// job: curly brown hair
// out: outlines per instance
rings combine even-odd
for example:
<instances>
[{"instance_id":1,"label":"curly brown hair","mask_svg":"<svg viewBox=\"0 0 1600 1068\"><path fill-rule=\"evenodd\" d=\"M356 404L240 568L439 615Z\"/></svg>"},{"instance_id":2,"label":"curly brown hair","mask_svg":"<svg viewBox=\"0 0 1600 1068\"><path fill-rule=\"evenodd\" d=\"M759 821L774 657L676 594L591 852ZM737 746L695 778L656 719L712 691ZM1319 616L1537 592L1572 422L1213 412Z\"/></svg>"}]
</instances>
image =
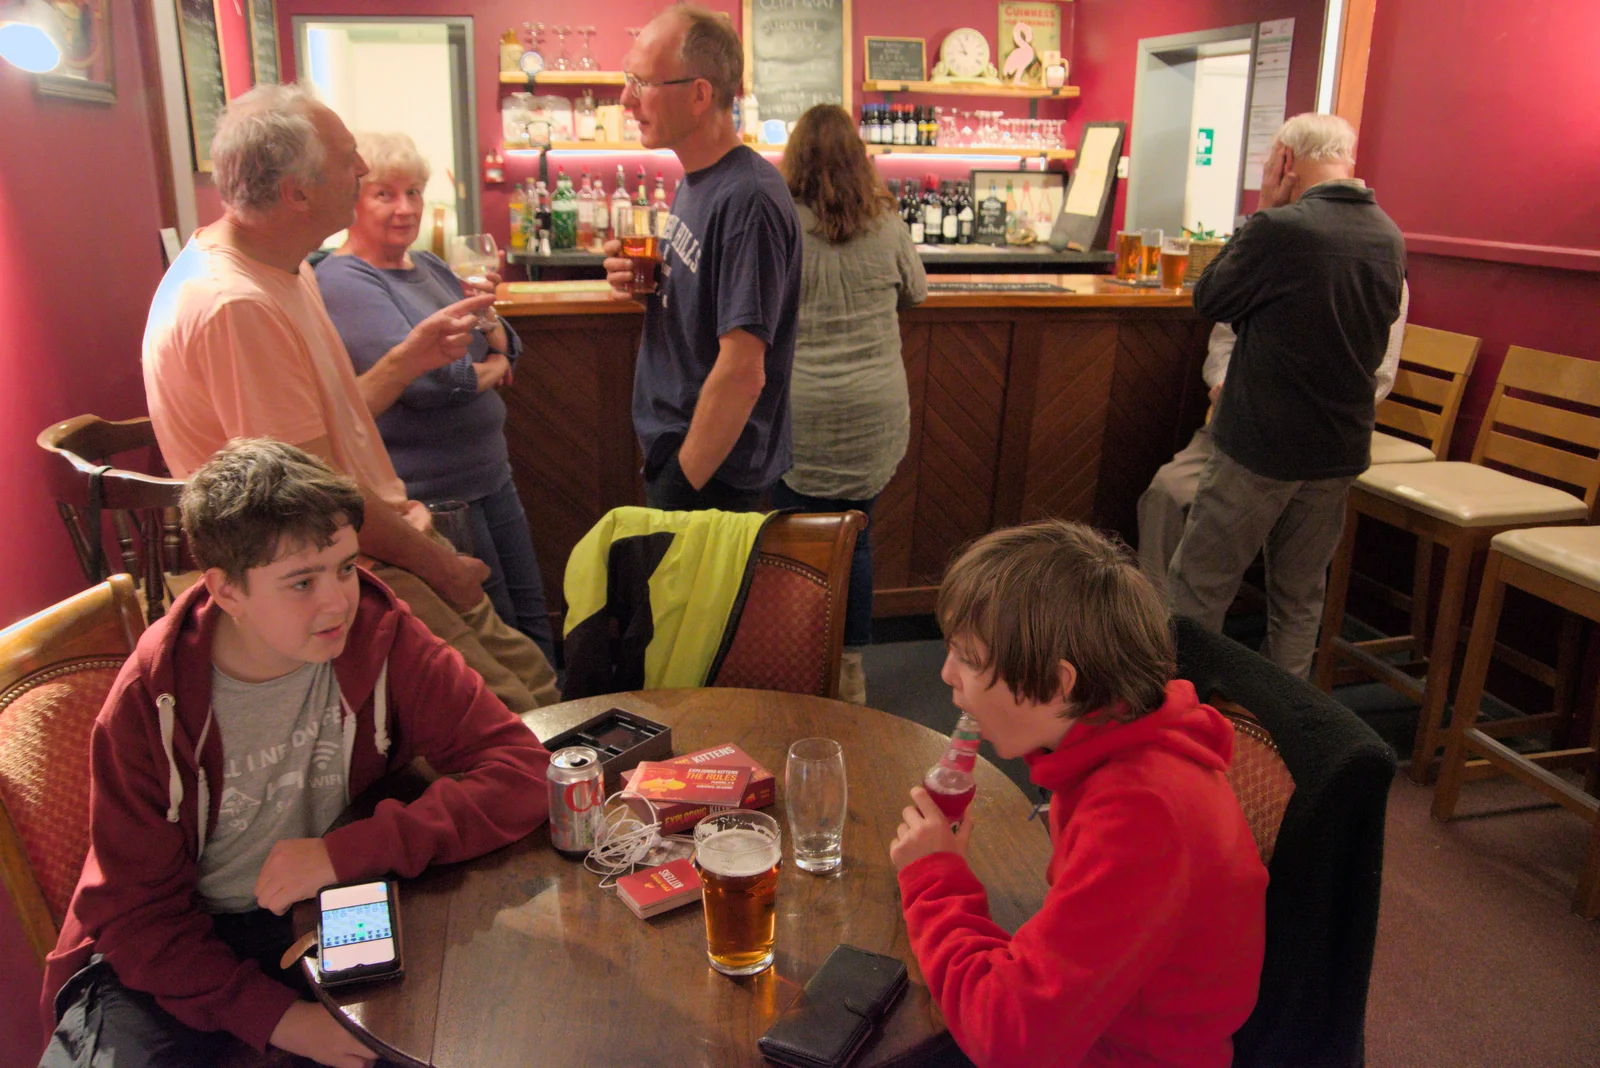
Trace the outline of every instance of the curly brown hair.
<instances>
[{"instance_id":1,"label":"curly brown hair","mask_svg":"<svg viewBox=\"0 0 1600 1068\"><path fill-rule=\"evenodd\" d=\"M809 108L799 119L788 139L780 167L795 202L809 208L817 218L816 234L834 244L846 243L869 225L879 214L893 210L894 202L885 183L869 159L855 123L842 107L823 103Z\"/></svg>"}]
</instances>

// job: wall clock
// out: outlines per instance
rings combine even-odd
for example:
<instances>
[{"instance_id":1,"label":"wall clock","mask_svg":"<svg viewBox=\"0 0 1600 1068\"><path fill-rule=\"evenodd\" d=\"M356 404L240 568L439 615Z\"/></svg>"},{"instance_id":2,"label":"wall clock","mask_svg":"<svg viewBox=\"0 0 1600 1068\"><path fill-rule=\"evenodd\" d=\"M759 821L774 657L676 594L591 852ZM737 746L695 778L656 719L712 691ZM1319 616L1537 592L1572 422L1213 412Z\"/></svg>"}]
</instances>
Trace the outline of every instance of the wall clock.
<instances>
[{"instance_id":1,"label":"wall clock","mask_svg":"<svg viewBox=\"0 0 1600 1068\"><path fill-rule=\"evenodd\" d=\"M997 71L992 63L989 45L982 32L971 28L958 28L945 37L940 49L940 62L933 68L932 81L997 81Z\"/></svg>"}]
</instances>

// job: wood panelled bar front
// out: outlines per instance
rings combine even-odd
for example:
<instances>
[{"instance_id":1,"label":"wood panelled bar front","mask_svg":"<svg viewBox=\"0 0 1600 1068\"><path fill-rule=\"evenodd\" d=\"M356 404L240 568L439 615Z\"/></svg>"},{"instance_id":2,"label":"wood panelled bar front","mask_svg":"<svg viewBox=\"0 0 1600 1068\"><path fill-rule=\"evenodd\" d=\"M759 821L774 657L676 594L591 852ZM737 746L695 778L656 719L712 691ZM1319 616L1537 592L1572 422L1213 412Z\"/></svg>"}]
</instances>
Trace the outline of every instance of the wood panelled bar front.
<instances>
[{"instance_id":1,"label":"wood panelled bar front","mask_svg":"<svg viewBox=\"0 0 1600 1068\"><path fill-rule=\"evenodd\" d=\"M1086 521L1135 540L1135 503L1157 468L1179 450L1203 419L1207 401L1200 374L1209 324L1196 317L1188 291L1134 289L1098 276L987 276L962 279L941 275L938 283L960 282L973 288L938 291L899 319L911 402L909 451L878 503L871 529L875 551L875 615L930 613L941 574L960 545L993 528L1050 516ZM632 378L643 314L640 304L593 292L512 294L505 291L497 308L519 332L526 348L507 391L507 435L516 482L530 522L552 611L561 612L564 561L577 541L611 507L643 503L640 459L631 421ZM1055 284L1055 291L999 291L979 287L1007 282Z\"/></svg>"}]
</instances>

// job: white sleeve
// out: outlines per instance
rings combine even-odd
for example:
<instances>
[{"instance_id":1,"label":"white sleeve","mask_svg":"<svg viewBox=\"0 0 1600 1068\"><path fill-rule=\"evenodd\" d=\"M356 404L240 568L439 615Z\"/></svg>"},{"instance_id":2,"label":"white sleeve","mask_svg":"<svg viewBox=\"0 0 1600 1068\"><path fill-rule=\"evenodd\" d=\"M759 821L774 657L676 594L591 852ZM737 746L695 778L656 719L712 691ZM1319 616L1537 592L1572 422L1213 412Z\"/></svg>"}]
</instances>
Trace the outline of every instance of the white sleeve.
<instances>
[{"instance_id":1,"label":"white sleeve","mask_svg":"<svg viewBox=\"0 0 1600 1068\"><path fill-rule=\"evenodd\" d=\"M1208 340L1208 349L1202 370L1202 376L1208 388L1214 388L1221 385L1225 377L1233 349L1237 339L1234 331L1227 323L1217 322Z\"/></svg>"},{"instance_id":2,"label":"white sleeve","mask_svg":"<svg viewBox=\"0 0 1600 1068\"><path fill-rule=\"evenodd\" d=\"M1385 399L1393 387L1399 363L1408 313L1409 299L1409 284L1403 281L1402 293L1398 317L1391 326L1388 345L1384 358L1375 374L1375 399L1379 402Z\"/></svg>"}]
</instances>

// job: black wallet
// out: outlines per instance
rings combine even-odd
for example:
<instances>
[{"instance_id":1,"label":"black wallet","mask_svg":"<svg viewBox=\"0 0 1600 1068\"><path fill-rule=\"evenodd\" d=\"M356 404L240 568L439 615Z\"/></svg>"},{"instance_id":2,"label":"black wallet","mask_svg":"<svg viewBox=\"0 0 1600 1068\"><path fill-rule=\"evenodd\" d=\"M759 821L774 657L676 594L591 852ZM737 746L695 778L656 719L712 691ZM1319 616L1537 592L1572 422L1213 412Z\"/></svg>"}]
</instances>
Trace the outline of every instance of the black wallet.
<instances>
[{"instance_id":1,"label":"black wallet","mask_svg":"<svg viewBox=\"0 0 1600 1068\"><path fill-rule=\"evenodd\" d=\"M842 944L836 947L789 1007L757 1041L765 1058L790 1068L844 1068L908 984L907 966L898 959Z\"/></svg>"}]
</instances>

